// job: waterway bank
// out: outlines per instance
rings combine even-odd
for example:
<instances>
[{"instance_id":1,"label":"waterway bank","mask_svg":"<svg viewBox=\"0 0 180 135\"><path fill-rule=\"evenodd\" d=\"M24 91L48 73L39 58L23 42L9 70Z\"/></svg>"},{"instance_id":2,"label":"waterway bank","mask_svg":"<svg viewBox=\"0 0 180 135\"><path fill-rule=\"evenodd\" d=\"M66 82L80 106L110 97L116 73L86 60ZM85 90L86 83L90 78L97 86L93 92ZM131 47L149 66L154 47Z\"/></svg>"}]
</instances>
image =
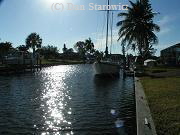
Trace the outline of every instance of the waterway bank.
<instances>
[{"instance_id":1,"label":"waterway bank","mask_svg":"<svg viewBox=\"0 0 180 135\"><path fill-rule=\"evenodd\" d=\"M40 70L45 67L57 66L62 65L71 65L84 64L84 62L83 61L79 61L65 60L50 59L48 60L43 59L41 63L42 64L34 65L4 65L6 64L2 65L1 63L0 68L0 75L5 75L18 74L30 72L34 72Z\"/></svg>"},{"instance_id":2,"label":"waterway bank","mask_svg":"<svg viewBox=\"0 0 180 135\"><path fill-rule=\"evenodd\" d=\"M135 78L135 90L136 106L136 113L137 129L137 135L157 135L153 120L151 115L151 111L150 111L148 103L145 95L144 90L140 81L139 78Z\"/></svg>"}]
</instances>

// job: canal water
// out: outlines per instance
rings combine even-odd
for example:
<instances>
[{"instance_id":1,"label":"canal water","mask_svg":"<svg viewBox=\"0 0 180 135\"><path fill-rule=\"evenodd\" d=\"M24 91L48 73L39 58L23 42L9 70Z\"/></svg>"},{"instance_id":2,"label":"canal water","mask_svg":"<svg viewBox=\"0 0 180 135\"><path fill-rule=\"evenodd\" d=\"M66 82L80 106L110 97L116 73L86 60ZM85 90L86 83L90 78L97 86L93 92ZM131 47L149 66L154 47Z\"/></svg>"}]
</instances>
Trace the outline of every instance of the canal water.
<instances>
[{"instance_id":1,"label":"canal water","mask_svg":"<svg viewBox=\"0 0 180 135\"><path fill-rule=\"evenodd\" d=\"M32 74L28 74L8 76L0 76L0 134L3 135L23 134L52 135L118 135L136 135L135 103L134 99L133 78L129 77L122 79L122 77L116 78L101 78L94 75L92 65L69 65L56 66L45 68L38 72ZM121 122L118 129L118 122ZM120 121L117 121L118 117Z\"/></svg>"}]
</instances>

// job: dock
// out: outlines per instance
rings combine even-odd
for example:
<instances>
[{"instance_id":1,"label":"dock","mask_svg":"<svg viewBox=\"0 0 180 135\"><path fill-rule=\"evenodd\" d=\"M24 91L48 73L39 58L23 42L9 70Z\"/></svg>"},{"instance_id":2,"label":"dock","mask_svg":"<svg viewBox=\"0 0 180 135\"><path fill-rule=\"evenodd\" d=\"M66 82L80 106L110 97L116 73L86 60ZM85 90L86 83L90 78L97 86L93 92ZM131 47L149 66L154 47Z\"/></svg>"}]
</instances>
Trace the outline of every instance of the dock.
<instances>
[{"instance_id":1,"label":"dock","mask_svg":"<svg viewBox=\"0 0 180 135\"><path fill-rule=\"evenodd\" d=\"M33 72L38 71L42 69L42 65L2 65L4 66L0 66L0 75L6 75L17 74L29 72Z\"/></svg>"}]
</instances>

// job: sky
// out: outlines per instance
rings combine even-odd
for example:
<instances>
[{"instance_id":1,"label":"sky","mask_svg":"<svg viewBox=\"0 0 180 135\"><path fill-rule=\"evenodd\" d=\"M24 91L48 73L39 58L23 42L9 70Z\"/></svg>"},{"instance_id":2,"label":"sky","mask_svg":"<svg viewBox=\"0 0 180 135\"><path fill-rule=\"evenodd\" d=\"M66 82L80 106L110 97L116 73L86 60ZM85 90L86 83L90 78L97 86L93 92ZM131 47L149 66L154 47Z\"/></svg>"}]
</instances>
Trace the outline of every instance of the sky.
<instances>
[{"instance_id":1,"label":"sky","mask_svg":"<svg viewBox=\"0 0 180 135\"><path fill-rule=\"evenodd\" d=\"M93 10L89 10L89 3L101 5L106 5L107 0L4 0L0 6L0 42L4 42L7 41L12 42L14 47L25 44L25 40L30 33L34 32L38 33L43 40L43 46L50 45L57 46L61 53L64 42L68 48L73 48L74 44L79 41L84 40L91 37L95 45L95 48L104 51L105 49L106 12L104 11ZM153 10L160 13L155 17L154 21L161 27L161 31L157 35L159 39L159 43L155 47L157 50L156 55L160 55L160 50L180 42L180 7L179 9L180 1L178 0L150 0ZM121 43L117 41L118 37L118 27L116 27L116 23L123 18L117 17L117 14L125 11L114 11L113 18L113 40L112 53L121 53ZM129 5L128 0L110 0L111 5ZM85 10L68 10L68 2L73 4L75 8L75 5L83 5ZM60 5L56 5L57 2ZM109 34L109 39L111 37ZM61 8L64 7L64 10Z\"/></svg>"}]
</instances>

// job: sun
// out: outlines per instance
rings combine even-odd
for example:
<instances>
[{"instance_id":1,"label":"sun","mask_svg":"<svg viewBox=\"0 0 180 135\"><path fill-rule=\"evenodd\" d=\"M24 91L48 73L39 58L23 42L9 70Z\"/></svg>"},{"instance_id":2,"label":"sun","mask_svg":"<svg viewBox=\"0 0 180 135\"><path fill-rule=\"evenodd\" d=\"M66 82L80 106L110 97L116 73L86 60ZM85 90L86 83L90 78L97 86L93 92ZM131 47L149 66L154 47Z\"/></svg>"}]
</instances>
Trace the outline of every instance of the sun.
<instances>
[{"instance_id":1,"label":"sun","mask_svg":"<svg viewBox=\"0 0 180 135\"><path fill-rule=\"evenodd\" d=\"M64 0L43 0L47 3L45 4L52 5L54 3L64 3L66 1Z\"/></svg>"},{"instance_id":2,"label":"sun","mask_svg":"<svg viewBox=\"0 0 180 135\"><path fill-rule=\"evenodd\" d=\"M50 6L53 4L57 3L61 3L64 4L66 0L44 0L42 1L46 4L45 5L49 7Z\"/></svg>"}]
</instances>

